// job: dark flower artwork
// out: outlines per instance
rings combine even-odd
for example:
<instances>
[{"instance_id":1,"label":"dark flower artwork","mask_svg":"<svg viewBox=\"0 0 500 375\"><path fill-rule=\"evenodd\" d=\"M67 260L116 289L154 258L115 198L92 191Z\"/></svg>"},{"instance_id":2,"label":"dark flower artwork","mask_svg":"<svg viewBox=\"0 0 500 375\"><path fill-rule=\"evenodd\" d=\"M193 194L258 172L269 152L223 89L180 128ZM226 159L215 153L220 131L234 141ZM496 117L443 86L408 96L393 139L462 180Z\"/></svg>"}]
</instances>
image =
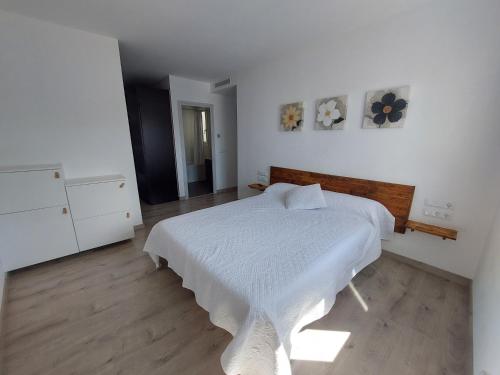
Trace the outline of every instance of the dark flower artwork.
<instances>
[{"instance_id":1,"label":"dark flower artwork","mask_svg":"<svg viewBox=\"0 0 500 375\"><path fill-rule=\"evenodd\" d=\"M379 128L384 127L388 128L395 127L402 127L408 105L408 87L375 92L371 92L367 94L367 107L365 110L365 119L363 125L364 128Z\"/></svg>"},{"instance_id":2,"label":"dark flower artwork","mask_svg":"<svg viewBox=\"0 0 500 375\"><path fill-rule=\"evenodd\" d=\"M376 102L372 104L371 110L374 115L373 122L378 125L382 125L384 123L388 120L392 123L399 121L402 117L402 110L406 108L407 104L406 100L402 99L396 99L396 95L391 92L384 95L381 100Z\"/></svg>"}]
</instances>

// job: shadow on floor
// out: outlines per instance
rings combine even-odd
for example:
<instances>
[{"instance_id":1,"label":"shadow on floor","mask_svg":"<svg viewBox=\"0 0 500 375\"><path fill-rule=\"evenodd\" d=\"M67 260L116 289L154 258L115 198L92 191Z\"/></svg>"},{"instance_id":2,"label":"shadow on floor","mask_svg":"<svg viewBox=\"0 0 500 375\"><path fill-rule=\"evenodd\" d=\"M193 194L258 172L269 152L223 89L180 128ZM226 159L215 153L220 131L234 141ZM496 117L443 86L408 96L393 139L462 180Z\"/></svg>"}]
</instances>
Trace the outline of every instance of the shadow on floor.
<instances>
[{"instance_id":1,"label":"shadow on floor","mask_svg":"<svg viewBox=\"0 0 500 375\"><path fill-rule=\"evenodd\" d=\"M198 181L196 182L192 182L188 184L188 187L189 197L193 197L203 195L209 194L213 193L212 184L208 181Z\"/></svg>"}]
</instances>

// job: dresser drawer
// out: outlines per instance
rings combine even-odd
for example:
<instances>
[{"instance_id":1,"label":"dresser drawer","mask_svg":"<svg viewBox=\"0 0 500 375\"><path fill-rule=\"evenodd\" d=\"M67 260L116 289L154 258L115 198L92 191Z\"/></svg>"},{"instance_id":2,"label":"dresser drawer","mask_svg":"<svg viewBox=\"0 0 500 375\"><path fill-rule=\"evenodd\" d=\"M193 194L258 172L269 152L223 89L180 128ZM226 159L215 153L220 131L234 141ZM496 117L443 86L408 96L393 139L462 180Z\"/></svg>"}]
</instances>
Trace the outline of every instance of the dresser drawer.
<instances>
[{"instance_id":1,"label":"dresser drawer","mask_svg":"<svg viewBox=\"0 0 500 375\"><path fill-rule=\"evenodd\" d=\"M80 251L86 250L124 240L134 237L134 231L129 212L120 212L118 213L108 214L75 221L74 224Z\"/></svg>"},{"instance_id":2,"label":"dresser drawer","mask_svg":"<svg viewBox=\"0 0 500 375\"><path fill-rule=\"evenodd\" d=\"M61 206L10 214L0 215L0 257L3 263L4 271L8 271L79 252L72 221L68 206Z\"/></svg>"},{"instance_id":3,"label":"dresser drawer","mask_svg":"<svg viewBox=\"0 0 500 375\"><path fill-rule=\"evenodd\" d=\"M74 220L80 220L92 217L126 211L129 209L128 204L129 200L127 188L127 183L123 180L105 182L68 186L66 187L68 198Z\"/></svg>"},{"instance_id":4,"label":"dresser drawer","mask_svg":"<svg viewBox=\"0 0 500 375\"><path fill-rule=\"evenodd\" d=\"M0 214L4 214L55 206L66 205L67 201L64 185L64 181L61 169L48 170L26 171L15 172L0 173Z\"/></svg>"}]
</instances>

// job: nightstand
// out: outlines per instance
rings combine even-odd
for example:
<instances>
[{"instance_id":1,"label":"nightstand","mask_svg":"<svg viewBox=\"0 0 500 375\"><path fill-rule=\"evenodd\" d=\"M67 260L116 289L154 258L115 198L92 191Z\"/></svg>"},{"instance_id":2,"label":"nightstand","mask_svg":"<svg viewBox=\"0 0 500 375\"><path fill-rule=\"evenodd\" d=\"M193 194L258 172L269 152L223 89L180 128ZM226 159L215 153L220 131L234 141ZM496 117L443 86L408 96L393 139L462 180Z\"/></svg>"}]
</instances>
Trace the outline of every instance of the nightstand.
<instances>
[{"instance_id":1,"label":"nightstand","mask_svg":"<svg viewBox=\"0 0 500 375\"><path fill-rule=\"evenodd\" d=\"M263 191L269 186L259 183L253 183L248 185L249 188L261 191Z\"/></svg>"},{"instance_id":2,"label":"nightstand","mask_svg":"<svg viewBox=\"0 0 500 375\"><path fill-rule=\"evenodd\" d=\"M416 230L422 232L441 237L445 240L447 239L456 240L457 238L457 231L453 229L445 228L433 225L423 223L410 220L408 220L406 224L406 228L410 229L412 232Z\"/></svg>"}]
</instances>

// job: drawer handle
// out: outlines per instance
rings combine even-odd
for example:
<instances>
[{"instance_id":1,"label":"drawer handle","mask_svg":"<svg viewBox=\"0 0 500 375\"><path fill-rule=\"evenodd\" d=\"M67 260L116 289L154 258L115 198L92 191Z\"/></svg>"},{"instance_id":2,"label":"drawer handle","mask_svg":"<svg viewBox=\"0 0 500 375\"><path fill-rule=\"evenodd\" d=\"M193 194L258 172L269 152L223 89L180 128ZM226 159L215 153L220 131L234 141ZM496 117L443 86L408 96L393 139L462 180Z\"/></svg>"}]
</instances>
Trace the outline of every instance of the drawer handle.
<instances>
[{"instance_id":1,"label":"drawer handle","mask_svg":"<svg viewBox=\"0 0 500 375\"><path fill-rule=\"evenodd\" d=\"M62 210L63 215L64 214L67 214L68 212L68 210L65 206Z\"/></svg>"},{"instance_id":2,"label":"drawer handle","mask_svg":"<svg viewBox=\"0 0 500 375\"><path fill-rule=\"evenodd\" d=\"M130 214L128 211L126 214L127 219L128 218L130 218Z\"/></svg>"},{"instance_id":3,"label":"drawer handle","mask_svg":"<svg viewBox=\"0 0 500 375\"><path fill-rule=\"evenodd\" d=\"M119 188L123 188L125 185L125 183L121 183L119 186Z\"/></svg>"},{"instance_id":4,"label":"drawer handle","mask_svg":"<svg viewBox=\"0 0 500 375\"><path fill-rule=\"evenodd\" d=\"M54 172L54 177L55 179L59 179L60 177L60 173L57 171Z\"/></svg>"}]
</instances>

